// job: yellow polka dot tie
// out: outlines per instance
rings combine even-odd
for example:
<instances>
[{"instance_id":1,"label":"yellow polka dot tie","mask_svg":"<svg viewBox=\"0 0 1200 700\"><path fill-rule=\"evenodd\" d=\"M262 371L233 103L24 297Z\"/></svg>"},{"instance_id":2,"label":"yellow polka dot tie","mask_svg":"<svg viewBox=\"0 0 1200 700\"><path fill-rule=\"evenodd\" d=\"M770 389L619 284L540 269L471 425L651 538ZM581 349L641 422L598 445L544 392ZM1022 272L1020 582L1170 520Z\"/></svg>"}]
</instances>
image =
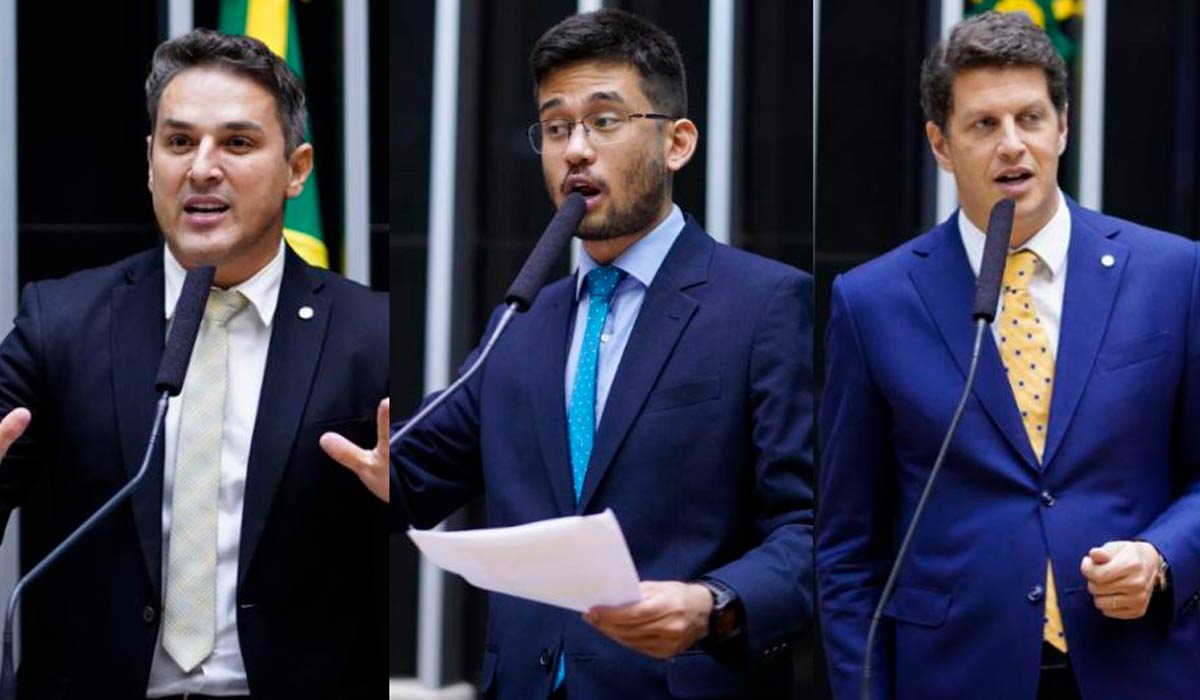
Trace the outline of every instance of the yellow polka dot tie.
<instances>
[{"instance_id":1,"label":"yellow polka dot tie","mask_svg":"<svg viewBox=\"0 0 1200 700\"><path fill-rule=\"evenodd\" d=\"M1003 278L1004 298L999 330L1000 350L1006 373L1034 453L1040 461L1043 455L1048 427L1049 411L1054 373L1054 356L1050 349L1047 334L1038 317L1028 287L1039 263L1039 258L1032 250L1022 250L1009 255ZM1063 653L1068 652L1051 564L1047 559L1045 609L1043 639Z\"/></svg>"}]
</instances>

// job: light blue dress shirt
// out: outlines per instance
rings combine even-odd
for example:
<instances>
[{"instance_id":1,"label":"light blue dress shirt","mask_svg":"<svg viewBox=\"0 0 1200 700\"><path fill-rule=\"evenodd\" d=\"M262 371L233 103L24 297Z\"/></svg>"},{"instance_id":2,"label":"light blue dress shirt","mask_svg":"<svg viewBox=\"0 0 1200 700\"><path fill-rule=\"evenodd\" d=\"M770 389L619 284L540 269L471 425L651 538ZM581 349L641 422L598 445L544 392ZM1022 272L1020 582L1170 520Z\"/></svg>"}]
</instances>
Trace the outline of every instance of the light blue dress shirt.
<instances>
[{"instance_id":1,"label":"light blue dress shirt","mask_svg":"<svg viewBox=\"0 0 1200 700\"><path fill-rule=\"evenodd\" d=\"M669 216L649 233L619 256L612 264L627 273L614 292L601 340L597 369L595 419L598 427L616 373L649 286L653 281L669 251L685 225L684 217L678 206L673 204ZM565 383L566 409L570 407L579 355L587 320L590 301L585 280L587 273L600 265L582 251L575 279L577 305L573 333L565 370Z\"/></svg>"}]
</instances>

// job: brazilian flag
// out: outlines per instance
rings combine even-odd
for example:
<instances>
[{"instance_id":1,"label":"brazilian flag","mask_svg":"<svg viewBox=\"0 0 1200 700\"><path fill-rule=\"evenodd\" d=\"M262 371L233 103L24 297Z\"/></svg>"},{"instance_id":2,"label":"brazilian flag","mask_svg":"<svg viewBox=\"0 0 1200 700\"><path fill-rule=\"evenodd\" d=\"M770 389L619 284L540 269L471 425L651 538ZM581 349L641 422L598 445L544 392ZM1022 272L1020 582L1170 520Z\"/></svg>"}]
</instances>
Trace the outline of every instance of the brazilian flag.
<instances>
[{"instance_id":1,"label":"brazilian flag","mask_svg":"<svg viewBox=\"0 0 1200 700\"><path fill-rule=\"evenodd\" d=\"M287 63L302 81L304 76L296 20L289 0L222 0L219 19L219 30L228 34L244 34L260 40ZM284 235L290 246L310 265L328 268L328 252L322 233L316 171L315 166L301 194L288 202L285 212ZM311 126L306 124L305 139L311 141Z\"/></svg>"},{"instance_id":2,"label":"brazilian flag","mask_svg":"<svg viewBox=\"0 0 1200 700\"><path fill-rule=\"evenodd\" d=\"M1071 66L1078 51L1078 35L1077 22L1072 21L1083 16L1084 0L967 0L964 14L968 16L989 11L1004 13L1011 12L1022 12L1047 33L1057 51L1067 64Z\"/></svg>"}]
</instances>

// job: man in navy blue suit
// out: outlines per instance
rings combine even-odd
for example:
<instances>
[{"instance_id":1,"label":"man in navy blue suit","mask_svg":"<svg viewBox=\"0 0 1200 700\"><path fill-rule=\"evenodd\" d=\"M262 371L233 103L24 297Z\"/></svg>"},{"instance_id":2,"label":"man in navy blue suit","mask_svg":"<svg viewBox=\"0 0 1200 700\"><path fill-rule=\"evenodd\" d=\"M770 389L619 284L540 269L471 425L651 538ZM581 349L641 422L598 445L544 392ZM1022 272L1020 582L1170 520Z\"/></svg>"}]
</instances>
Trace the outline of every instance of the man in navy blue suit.
<instances>
[{"instance_id":1,"label":"man in navy blue suit","mask_svg":"<svg viewBox=\"0 0 1200 700\"><path fill-rule=\"evenodd\" d=\"M216 275L181 397L172 398L148 482L32 585L24 599L19 693L23 698L374 698L386 695L386 505L320 449L351 439L366 445L377 435L377 403L389 390L387 297L305 264L283 241L284 203L300 193L312 168L313 147L304 142L305 100L298 78L258 40L198 30L159 46L146 85L151 134L147 138L148 184L165 245L105 267L27 286L14 329L0 346L0 520L21 507L24 565L37 561L115 492L138 469L154 415L154 377L186 269L213 264Z\"/></svg>"},{"instance_id":2,"label":"man in navy blue suit","mask_svg":"<svg viewBox=\"0 0 1200 700\"><path fill-rule=\"evenodd\" d=\"M1194 696L1200 682L1200 373L1200 253L1193 242L1081 208L1058 191L1056 175L1067 137L1067 73L1047 36L1024 16L987 14L963 21L933 51L921 70L927 137L939 166L954 176L962 209L934 229L835 280L827 342L827 381L820 421L822 452L817 556L822 622L835 697L857 698L864 655L874 654L873 698L1087 698L1177 698ZM866 649L867 626L964 384L974 336L970 305L991 207L1002 198L1016 200L1015 217L997 321L983 339L975 385L871 650Z\"/></svg>"},{"instance_id":3,"label":"man in navy blue suit","mask_svg":"<svg viewBox=\"0 0 1200 700\"><path fill-rule=\"evenodd\" d=\"M795 269L717 244L671 201L671 177L692 159L699 133L687 114L683 61L672 38L653 25L624 11L604 10L570 17L545 33L531 53L539 119L529 130L531 145L541 156L546 186L556 205L574 191L586 196L588 211L577 233L584 246L577 274L549 285L500 339L482 372L392 451L392 505L402 525L433 526L479 493L485 496L489 525L503 526L612 508L621 524L641 579L643 600L627 607L577 613L492 594L481 690L486 698L536 699L792 697L789 641L809 618L811 607L811 278Z\"/></svg>"}]
</instances>

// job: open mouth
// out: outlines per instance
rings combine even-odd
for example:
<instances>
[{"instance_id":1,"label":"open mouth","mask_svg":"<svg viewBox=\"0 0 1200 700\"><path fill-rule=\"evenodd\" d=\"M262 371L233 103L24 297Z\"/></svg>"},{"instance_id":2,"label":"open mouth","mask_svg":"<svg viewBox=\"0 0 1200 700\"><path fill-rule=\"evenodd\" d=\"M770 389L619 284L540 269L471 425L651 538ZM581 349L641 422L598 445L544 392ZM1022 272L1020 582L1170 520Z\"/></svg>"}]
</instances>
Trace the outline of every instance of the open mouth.
<instances>
[{"instance_id":1,"label":"open mouth","mask_svg":"<svg viewBox=\"0 0 1200 700\"><path fill-rule=\"evenodd\" d=\"M231 207L223 198L214 196L190 196L184 202L183 207L184 219L189 226L196 228L207 228L219 225L223 220L226 213Z\"/></svg>"},{"instance_id":2,"label":"open mouth","mask_svg":"<svg viewBox=\"0 0 1200 700\"><path fill-rule=\"evenodd\" d=\"M189 214L198 215L214 215L223 213L229 209L229 205L216 203L204 203L202 204L189 204L184 206L184 211Z\"/></svg>"},{"instance_id":3,"label":"open mouth","mask_svg":"<svg viewBox=\"0 0 1200 700\"><path fill-rule=\"evenodd\" d=\"M1017 184L1028 180L1033 177L1032 173L1025 171L1016 172L1003 174L994 179L995 181L1001 184Z\"/></svg>"},{"instance_id":4,"label":"open mouth","mask_svg":"<svg viewBox=\"0 0 1200 700\"><path fill-rule=\"evenodd\" d=\"M586 198L590 198L600 194L601 190L593 185L585 183L578 183L573 185L568 189L568 193L578 192Z\"/></svg>"},{"instance_id":5,"label":"open mouth","mask_svg":"<svg viewBox=\"0 0 1200 700\"><path fill-rule=\"evenodd\" d=\"M574 193L579 193L585 198L588 210L594 209L600 197L603 193L603 186L590 180L583 176L576 175L568 178L564 185L564 193L568 195Z\"/></svg>"}]
</instances>

